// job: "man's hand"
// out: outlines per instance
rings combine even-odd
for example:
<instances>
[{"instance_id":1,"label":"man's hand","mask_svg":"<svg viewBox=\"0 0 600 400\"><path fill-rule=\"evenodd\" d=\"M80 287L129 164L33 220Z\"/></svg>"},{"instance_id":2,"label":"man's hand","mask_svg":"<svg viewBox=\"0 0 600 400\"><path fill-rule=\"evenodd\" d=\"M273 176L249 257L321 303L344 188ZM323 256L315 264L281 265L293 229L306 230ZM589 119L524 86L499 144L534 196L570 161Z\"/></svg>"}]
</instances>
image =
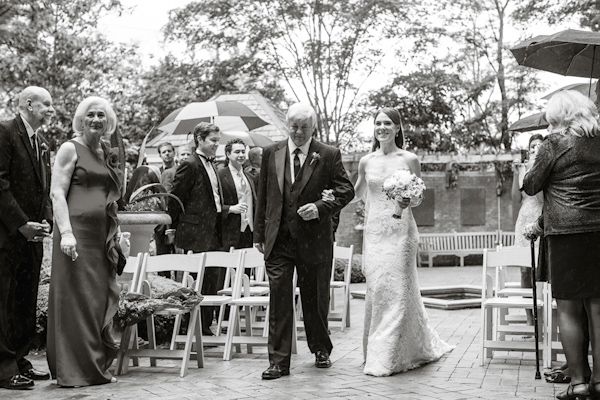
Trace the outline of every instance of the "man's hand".
<instances>
[{"instance_id":1,"label":"man's hand","mask_svg":"<svg viewBox=\"0 0 600 400\"><path fill-rule=\"evenodd\" d=\"M300 217L305 221L308 221L314 219L318 219L319 217L319 213L318 209L314 203L308 203L299 208L297 212Z\"/></svg>"},{"instance_id":2,"label":"man's hand","mask_svg":"<svg viewBox=\"0 0 600 400\"><path fill-rule=\"evenodd\" d=\"M130 247L131 249L130 241L131 233L129 232L122 232L122 233L119 240L119 245L121 249L121 251L125 258L128 258L130 255Z\"/></svg>"},{"instance_id":3,"label":"man's hand","mask_svg":"<svg viewBox=\"0 0 600 400\"><path fill-rule=\"evenodd\" d=\"M248 205L245 203L238 203L238 204L230 206L229 211L229 213L238 214L242 214L247 212L248 210Z\"/></svg>"},{"instance_id":4,"label":"man's hand","mask_svg":"<svg viewBox=\"0 0 600 400\"><path fill-rule=\"evenodd\" d=\"M43 241L44 238L49 236L50 225L46 222L47 223L40 223L30 221L18 228L19 231L28 241L39 242Z\"/></svg>"},{"instance_id":5,"label":"man's hand","mask_svg":"<svg viewBox=\"0 0 600 400\"><path fill-rule=\"evenodd\" d=\"M254 244L257 249L262 253L264 254L264 243L256 243Z\"/></svg>"}]
</instances>

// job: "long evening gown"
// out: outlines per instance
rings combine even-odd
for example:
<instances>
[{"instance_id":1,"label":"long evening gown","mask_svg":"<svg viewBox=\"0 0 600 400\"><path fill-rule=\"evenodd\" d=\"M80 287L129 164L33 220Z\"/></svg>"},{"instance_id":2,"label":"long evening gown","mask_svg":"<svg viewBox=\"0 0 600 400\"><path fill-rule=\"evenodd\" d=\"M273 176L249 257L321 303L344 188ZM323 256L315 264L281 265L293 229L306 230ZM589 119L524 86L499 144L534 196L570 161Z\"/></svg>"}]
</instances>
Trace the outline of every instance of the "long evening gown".
<instances>
[{"instance_id":1,"label":"long evening gown","mask_svg":"<svg viewBox=\"0 0 600 400\"><path fill-rule=\"evenodd\" d=\"M116 282L114 268L110 267L107 255L107 238L116 231L116 223L109 216L107 210L111 202L115 200L115 187L105 162L87 147L72 141L76 145L77 159L67 198L70 220L77 243L78 258L74 261L60 250L61 235L57 228L54 233L51 280L49 298L47 350L47 357L51 373L60 386L81 386L108 383L112 377L108 370L117 354L118 347L109 332L113 317L117 311L119 296L119 288Z\"/></svg>"},{"instance_id":2,"label":"long evening gown","mask_svg":"<svg viewBox=\"0 0 600 400\"><path fill-rule=\"evenodd\" d=\"M418 283L416 260L419 237L417 227L410 208L405 209L400 220L392 218L395 208L394 201L388 200L382 189L382 185L387 176L381 176L378 171L370 171L367 165L366 180L368 185L366 204L366 221L364 230L363 257L363 267L367 285L363 345L365 361L364 374L378 376L386 376L416 368L423 364L436 360L453 348L441 339L431 326L421 298Z\"/></svg>"}]
</instances>

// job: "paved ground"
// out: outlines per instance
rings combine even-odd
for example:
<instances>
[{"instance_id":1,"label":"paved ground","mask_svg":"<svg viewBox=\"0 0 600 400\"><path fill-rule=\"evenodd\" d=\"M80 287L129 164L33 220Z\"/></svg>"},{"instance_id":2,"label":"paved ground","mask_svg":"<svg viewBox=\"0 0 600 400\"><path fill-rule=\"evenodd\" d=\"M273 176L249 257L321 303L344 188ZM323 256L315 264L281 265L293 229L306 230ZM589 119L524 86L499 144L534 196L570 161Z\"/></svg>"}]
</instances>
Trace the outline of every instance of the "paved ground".
<instances>
[{"instance_id":1,"label":"paved ground","mask_svg":"<svg viewBox=\"0 0 600 400\"><path fill-rule=\"evenodd\" d=\"M254 398L283 399L295 398L300 399L442 399L447 400L472 399L552 399L557 392L565 389L567 385L553 385L534 378L535 363L532 353L495 353L495 358L479 367L479 331L480 309L449 311L428 309L429 319L443 338L458 347L438 361L405 373L383 378L367 376L362 373L362 338L363 300L351 299L352 326L344 332L332 325L332 340L335 346L332 356L333 368L322 370L313 367L314 359L304 341L300 341L298 354L292 357L291 375L274 381L261 380L261 373L268 365L266 353L235 355L231 361L224 362L218 348L207 351L205 368L197 369L190 364L189 373L185 378L178 377L179 368L171 361L158 361L159 366L150 368L146 358L141 361L143 367L131 367L128 374L120 377L117 383L85 388L65 389L57 387L55 380L38 383L33 391L9 391L0 389L0 399L21 399L36 400L59 399L250 399ZM421 287L455 283L480 284L480 267L436 267L419 270ZM31 357L36 368L47 370L45 354L38 354ZM353 290L364 289L364 284L353 284Z\"/></svg>"}]
</instances>

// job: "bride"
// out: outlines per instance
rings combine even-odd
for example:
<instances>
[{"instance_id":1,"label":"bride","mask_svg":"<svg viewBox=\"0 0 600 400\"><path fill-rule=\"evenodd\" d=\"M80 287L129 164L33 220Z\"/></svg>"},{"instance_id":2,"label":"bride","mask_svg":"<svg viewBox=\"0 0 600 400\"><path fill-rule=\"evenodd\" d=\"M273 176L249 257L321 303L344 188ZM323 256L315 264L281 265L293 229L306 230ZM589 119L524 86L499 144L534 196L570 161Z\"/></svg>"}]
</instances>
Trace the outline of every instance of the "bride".
<instances>
[{"instance_id":1,"label":"bride","mask_svg":"<svg viewBox=\"0 0 600 400\"><path fill-rule=\"evenodd\" d=\"M386 376L416 368L437 359L454 348L442 340L431 326L420 295L416 263L419 235L410 207L419 205L422 199L389 200L382 189L383 182L398 169L407 169L420 177L421 169L417 156L403 149L404 140L399 112L392 108L382 108L375 114L373 151L359 160L358 177L355 189L357 198L364 199L366 212L363 243L363 268L367 285L363 341L364 373L375 376ZM396 203L402 210L400 219L391 218L396 209Z\"/></svg>"}]
</instances>

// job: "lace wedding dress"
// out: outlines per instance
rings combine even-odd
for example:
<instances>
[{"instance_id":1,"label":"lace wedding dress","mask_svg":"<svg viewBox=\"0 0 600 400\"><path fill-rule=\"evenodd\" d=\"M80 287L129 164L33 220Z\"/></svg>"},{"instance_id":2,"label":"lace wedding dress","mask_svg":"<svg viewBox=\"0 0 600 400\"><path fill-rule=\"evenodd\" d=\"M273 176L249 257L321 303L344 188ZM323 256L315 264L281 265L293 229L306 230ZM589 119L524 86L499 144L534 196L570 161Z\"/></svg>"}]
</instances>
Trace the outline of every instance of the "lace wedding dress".
<instances>
[{"instance_id":1,"label":"lace wedding dress","mask_svg":"<svg viewBox=\"0 0 600 400\"><path fill-rule=\"evenodd\" d=\"M394 202L387 199L382 190L382 184L387 177L366 169L367 192L363 252L363 268L367 284L363 346L365 361L364 374L378 376L386 376L416 368L421 365L438 359L454 347L443 341L430 325L419 291L416 260L419 237L417 227L410 208L403 210L401 219L392 218L395 208Z\"/></svg>"}]
</instances>

